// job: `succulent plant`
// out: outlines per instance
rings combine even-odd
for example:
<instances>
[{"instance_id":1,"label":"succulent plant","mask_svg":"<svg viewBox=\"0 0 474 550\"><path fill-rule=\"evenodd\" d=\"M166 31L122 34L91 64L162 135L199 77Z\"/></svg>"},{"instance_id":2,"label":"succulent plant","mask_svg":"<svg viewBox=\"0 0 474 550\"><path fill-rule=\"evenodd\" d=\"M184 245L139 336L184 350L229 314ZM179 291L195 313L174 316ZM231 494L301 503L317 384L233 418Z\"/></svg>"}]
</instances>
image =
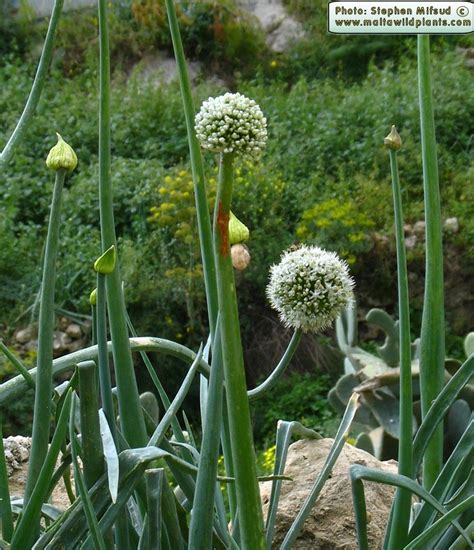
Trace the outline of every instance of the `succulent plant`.
<instances>
[{"instance_id":1,"label":"succulent plant","mask_svg":"<svg viewBox=\"0 0 474 550\"><path fill-rule=\"evenodd\" d=\"M370 353L357 345L357 308L353 307L345 310L336 323L336 332L338 345L344 356L344 373L328 394L329 403L338 412L343 411L353 391L360 393L360 405L355 418L354 427L356 431L355 445L373 454L380 459L396 458L399 434L399 378L400 374L398 366L399 348L399 338L398 323L386 312L380 309L371 309L366 316L366 321L385 332L385 339L382 345L375 345L376 353ZM445 453L450 453L469 422L474 406L474 383L465 386L458 400L453 404L445 421ZM419 338L412 343L412 369L414 400L413 421L415 431L419 423L421 414L419 384ZM455 373L461 363L451 358L445 358L445 375L446 381ZM470 333L465 340L464 347L467 356L474 352L474 333Z\"/></svg>"}]
</instances>

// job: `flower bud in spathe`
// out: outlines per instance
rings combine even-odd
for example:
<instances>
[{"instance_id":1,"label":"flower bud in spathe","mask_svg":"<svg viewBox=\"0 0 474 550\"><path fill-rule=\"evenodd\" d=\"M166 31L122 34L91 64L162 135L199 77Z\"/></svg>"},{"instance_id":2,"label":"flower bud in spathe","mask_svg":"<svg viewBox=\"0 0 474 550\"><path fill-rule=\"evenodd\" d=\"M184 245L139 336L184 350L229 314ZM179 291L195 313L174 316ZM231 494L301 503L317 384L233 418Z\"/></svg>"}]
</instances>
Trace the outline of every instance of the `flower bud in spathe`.
<instances>
[{"instance_id":1,"label":"flower bud in spathe","mask_svg":"<svg viewBox=\"0 0 474 550\"><path fill-rule=\"evenodd\" d=\"M396 126L392 125L390 133L384 138L384 144L387 149L389 149L397 151L401 148L402 144L402 141L400 136L397 131Z\"/></svg>"},{"instance_id":2,"label":"flower bud in spathe","mask_svg":"<svg viewBox=\"0 0 474 550\"><path fill-rule=\"evenodd\" d=\"M116 250L114 244L109 249L104 252L94 263L94 270L98 273L105 275L112 273L115 267L116 261Z\"/></svg>"},{"instance_id":3,"label":"flower bud in spathe","mask_svg":"<svg viewBox=\"0 0 474 550\"><path fill-rule=\"evenodd\" d=\"M267 139L267 122L260 108L255 101L239 93L227 93L204 101L195 119L195 128L197 137L203 148L215 152L233 154L238 157L249 157L256 158L263 152Z\"/></svg>"},{"instance_id":4,"label":"flower bud in spathe","mask_svg":"<svg viewBox=\"0 0 474 550\"><path fill-rule=\"evenodd\" d=\"M231 245L231 256L232 264L235 269L239 271L245 270L248 266L250 262L251 258L249 251L246 245L241 243Z\"/></svg>"},{"instance_id":5,"label":"flower bud in spathe","mask_svg":"<svg viewBox=\"0 0 474 550\"><path fill-rule=\"evenodd\" d=\"M60 134L56 134L58 138L58 142L50 151L47 157L46 162L47 167L56 171L63 169L70 172L76 168L78 161L77 157L72 147L64 141Z\"/></svg>"},{"instance_id":6,"label":"flower bud in spathe","mask_svg":"<svg viewBox=\"0 0 474 550\"><path fill-rule=\"evenodd\" d=\"M91 306L96 306L97 302L97 288L95 288L90 294L89 301Z\"/></svg>"},{"instance_id":7,"label":"flower bud in spathe","mask_svg":"<svg viewBox=\"0 0 474 550\"><path fill-rule=\"evenodd\" d=\"M231 245L244 242L250 238L249 230L230 210L229 227L229 240Z\"/></svg>"}]
</instances>

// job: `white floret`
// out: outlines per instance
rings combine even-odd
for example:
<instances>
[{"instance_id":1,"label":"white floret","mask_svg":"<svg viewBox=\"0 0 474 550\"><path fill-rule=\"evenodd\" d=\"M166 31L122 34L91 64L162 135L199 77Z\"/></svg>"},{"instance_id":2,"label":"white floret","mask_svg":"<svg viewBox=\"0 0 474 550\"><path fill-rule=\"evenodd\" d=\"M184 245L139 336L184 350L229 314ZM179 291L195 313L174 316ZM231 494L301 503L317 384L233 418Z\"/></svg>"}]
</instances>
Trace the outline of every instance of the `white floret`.
<instances>
[{"instance_id":1,"label":"white floret","mask_svg":"<svg viewBox=\"0 0 474 550\"><path fill-rule=\"evenodd\" d=\"M214 98L210 98L203 103L199 112L196 116L195 123L196 134L203 148L216 152L234 153L238 156L258 156L265 146L267 138L266 120L259 106L252 100L239 93L228 93Z\"/></svg>"},{"instance_id":2,"label":"white floret","mask_svg":"<svg viewBox=\"0 0 474 550\"><path fill-rule=\"evenodd\" d=\"M353 293L354 281L349 274L349 269L345 261L341 260L335 253L327 251L316 246L302 246L298 249L286 252L282 256L280 263L272 266L270 272L270 281L267 287L267 295L273 308L278 311L281 321L288 327L309 331L320 331L329 328L345 307L353 302Z\"/></svg>"}]
</instances>

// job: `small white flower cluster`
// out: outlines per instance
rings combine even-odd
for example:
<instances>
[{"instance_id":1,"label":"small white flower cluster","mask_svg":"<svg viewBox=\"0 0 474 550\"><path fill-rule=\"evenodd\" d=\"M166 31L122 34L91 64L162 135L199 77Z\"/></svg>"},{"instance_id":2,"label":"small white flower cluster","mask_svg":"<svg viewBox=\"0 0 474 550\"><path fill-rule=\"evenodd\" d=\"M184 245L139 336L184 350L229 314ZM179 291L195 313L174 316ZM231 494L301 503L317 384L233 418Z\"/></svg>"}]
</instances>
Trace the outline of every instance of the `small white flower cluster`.
<instances>
[{"instance_id":1,"label":"small white flower cluster","mask_svg":"<svg viewBox=\"0 0 474 550\"><path fill-rule=\"evenodd\" d=\"M288 327L309 331L320 331L329 328L345 307L353 302L353 293L354 281L349 274L348 265L334 253L315 246L302 246L298 249L288 251L283 254L280 263L272 266L270 273L270 281L267 287L267 295L273 308L278 311L281 321Z\"/></svg>"},{"instance_id":2,"label":"small white flower cluster","mask_svg":"<svg viewBox=\"0 0 474 550\"><path fill-rule=\"evenodd\" d=\"M210 98L203 103L199 112L196 116L195 123L196 134L203 148L216 152L233 153L239 156L259 156L265 146L267 138L266 119L256 102L239 93L227 93L215 98Z\"/></svg>"}]
</instances>

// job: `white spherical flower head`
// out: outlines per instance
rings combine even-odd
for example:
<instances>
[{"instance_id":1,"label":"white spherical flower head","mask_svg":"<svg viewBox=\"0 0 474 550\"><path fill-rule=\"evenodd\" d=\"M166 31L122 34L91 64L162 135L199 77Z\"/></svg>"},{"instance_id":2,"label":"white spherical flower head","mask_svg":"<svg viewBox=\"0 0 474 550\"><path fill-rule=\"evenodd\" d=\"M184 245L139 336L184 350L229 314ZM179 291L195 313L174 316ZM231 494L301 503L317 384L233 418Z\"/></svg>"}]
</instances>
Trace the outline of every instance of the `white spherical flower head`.
<instances>
[{"instance_id":1,"label":"white spherical flower head","mask_svg":"<svg viewBox=\"0 0 474 550\"><path fill-rule=\"evenodd\" d=\"M281 321L288 327L309 331L320 331L330 327L335 320L346 306L353 302L353 293L354 281L349 274L349 266L334 253L315 246L302 246L298 249L288 251L283 254L280 263L272 266L270 273L270 281L267 287L267 295L273 308L278 311Z\"/></svg>"},{"instance_id":2,"label":"white spherical flower head","mask_svg":"<svg viewBox=\"0 0 474 550\"><path fill-rule=\"evenodd\" d=\"M196 134L203 148L214 152L233 153L238 156L256 157L260 155L266 143L267 138L266 119L256 102L239 93L227 93L221 96L210 98L203 103L199 112L196 116L195 123Z\"/></svg>"}]
</instances>

